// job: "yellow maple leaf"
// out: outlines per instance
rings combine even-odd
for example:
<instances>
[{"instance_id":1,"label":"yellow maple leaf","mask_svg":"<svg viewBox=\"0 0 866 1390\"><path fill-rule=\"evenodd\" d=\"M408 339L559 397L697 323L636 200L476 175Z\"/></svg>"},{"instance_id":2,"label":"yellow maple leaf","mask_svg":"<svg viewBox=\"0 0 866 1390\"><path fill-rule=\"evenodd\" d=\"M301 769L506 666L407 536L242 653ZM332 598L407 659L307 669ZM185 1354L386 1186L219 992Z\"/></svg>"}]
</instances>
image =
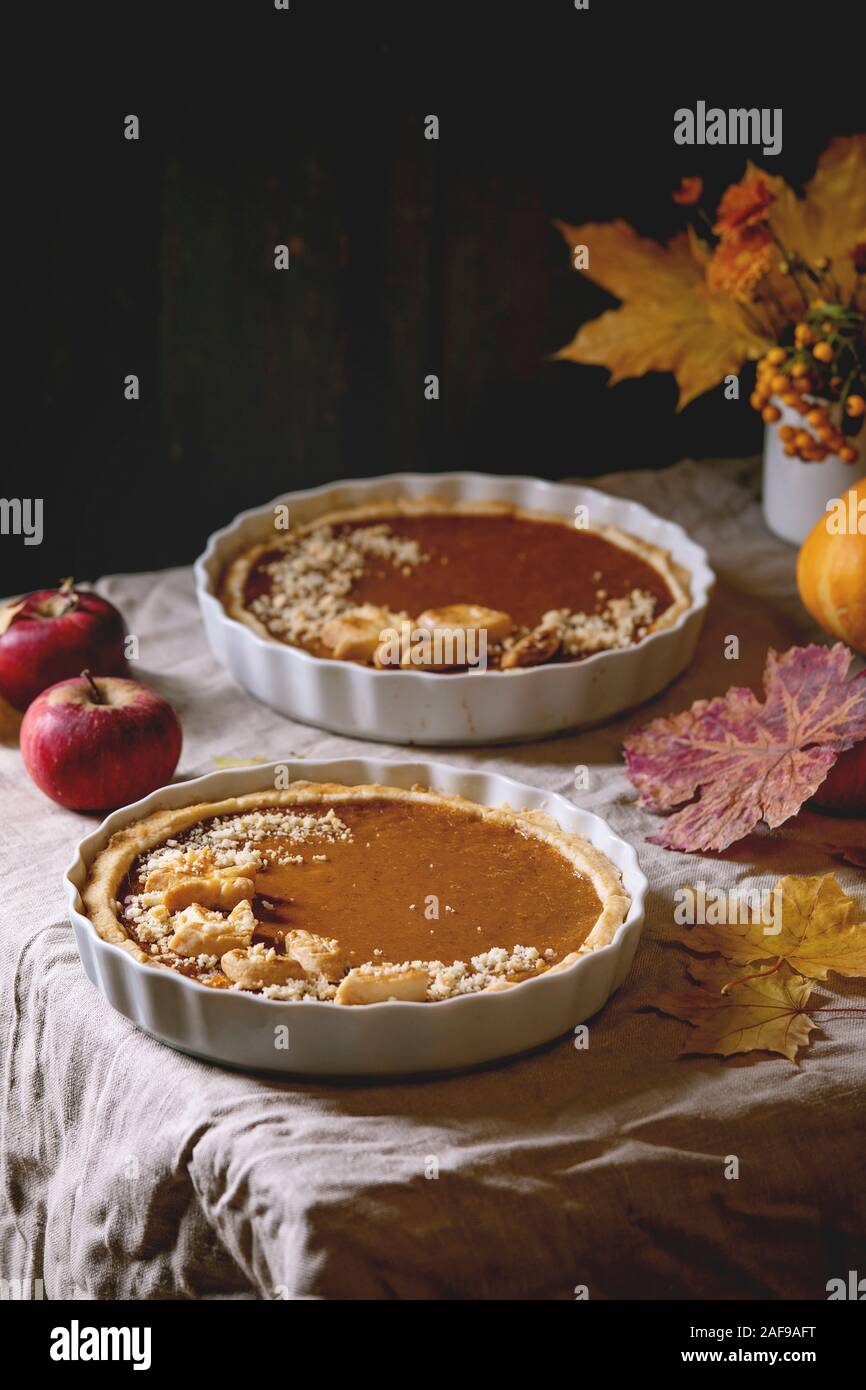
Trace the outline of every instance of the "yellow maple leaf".
<instances>
[{"instance_id":1,"label":"yellow maple leaf","mask_svg":"<svg viewBox=\"0 0 866 1390\"><path fill-rule=\"evenodd\" d=\"M700 954L720 954L737 965L784 960L794 970L813 980L825 980L830 970L845 977L866 977L866 922L858 921L859 914L853 901L845 894L832 873L810 877L787 876L779 880L773 892L774 920L772 925L755 921L685 927L677 938L689 949Z\"/></svg>"},{"instance_id":2,"label":"yellow maple leaf","mask_svg":"<svg viewBox=\"0 0 866 1390\"><path fill-rule=\"evenodd\" d=\"M590 277L624 303L581 326L572 342L555 354L554 358L610 368L610 384L651 371L672 371L680 388L678 410L729 375L737 372L746 356L756 355L770 343L748 328L732 299L708 294L705 282L706 251L696 237L680 233L666 246L639 236L627 223L618 220L610 224L587 224L575 228L561 222L555 223L570 246L586 245L590 252Z\"/></svg>"},{"instance_id":3,"label":"yellow maple leaf","mask_svg":"<svg viewBox=\"0 0 866 1390\"><path fill-rule=\"evenodd\" d=\"M764 179L774 199L768 211L769 225L787 252L797 251L810 265L824 256L831 260L831 274L839 287L843 302L854 289L855 269L850 253L855 244L866 239L866 134L834 138L819 159L814 176L806 185L801 200L781 177L770 175L750 164L746 174ZM794 290L789 277L773 277L773 288L785 302L802 308L799 298L793 299Z\"/></svg>"},{"instance_id":4,"label":"yellow maple leaf","mask_svg":"<svg viewBox=\"0 0 866 1390\"><path fill-rule=\"evenodd\" d=\"M714 1054L726 1056L758 1050L780 1054L794 1061L799 1048L808 1045L811 1030L817 1026L804 1011L813 985L785 965L774 971L741 981L732 981L730 965L714 962L695 967L691 972L700 986L689 990L665 992L651 1003L652 1008L691 1024L693 1031L681 1049L681 1055Z\"/></svg>"}]
</instances>

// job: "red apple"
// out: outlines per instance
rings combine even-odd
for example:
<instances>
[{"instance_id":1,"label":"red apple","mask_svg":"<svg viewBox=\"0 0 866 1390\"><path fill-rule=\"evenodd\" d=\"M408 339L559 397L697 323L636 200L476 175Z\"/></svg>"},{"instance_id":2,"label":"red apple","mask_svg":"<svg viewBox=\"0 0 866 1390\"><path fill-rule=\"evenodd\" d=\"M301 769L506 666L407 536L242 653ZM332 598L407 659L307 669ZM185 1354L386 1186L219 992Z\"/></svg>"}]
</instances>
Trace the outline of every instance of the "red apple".
<instances>
[{"instance_id":1,"label":"red apple","mask_svg":"<svg viewBox=\"0 0 866 1390\"><path fill-rule=\"evenodd\" d=\"M0 697L22 712L41 691L88 668L97 675L120 676L127 674L124 647L125 628L122 616L112 604L95 593L75 591L72 580L64 580L59 589L37 591L0 611Z\"/></svg>"},{"instance_id":2,"label":"red apple","mask_svg":"<svg viewBox=\"0 0 866 1390\"><path fill-rule=\"evenodd\" d=\"M21 726L20 742L24 763L33 780L48 797L72 810L110 810L137 800L168 782L180 757L182 738L180 723L169 701L134 681L115 677L94 678L87 670L81 676L58 683L38 696L29 706Z\"/></svg>"},{"instance_id":3,"label":"red apple","mask_svg":"<svg viewBox=\"0 0 866 1390\"><path fill-rule=\"evenodd\" d=\"M866 816L866 740L841 753L822 784L808 804L816 810L831 814L855 817Z\"/></svg>"}]
</instances>

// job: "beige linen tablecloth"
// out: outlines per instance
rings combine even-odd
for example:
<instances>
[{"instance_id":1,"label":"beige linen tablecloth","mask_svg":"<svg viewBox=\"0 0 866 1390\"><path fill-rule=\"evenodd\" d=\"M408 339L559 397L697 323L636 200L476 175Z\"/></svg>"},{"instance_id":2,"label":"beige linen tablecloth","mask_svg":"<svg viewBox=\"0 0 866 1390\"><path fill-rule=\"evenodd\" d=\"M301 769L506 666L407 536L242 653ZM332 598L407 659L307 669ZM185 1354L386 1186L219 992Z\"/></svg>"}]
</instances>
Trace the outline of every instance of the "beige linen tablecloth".
<instances>
[{"instance_id":1,"label":"beige linen tablecloth","mask_svg":"<svg viewBox=\"0 0 866 1390\"><path fill-rule=\"evenodd\" d=\"M655 818L638 807L620 761L621 735L635 722L759 677L768 644L784 647L810 633L795 596L792 551L771 539L761 522L754 469L748 464L684 463L661 474L620 474L601 483L681 522L710 552L721 580L693 667L649 707L601 730L522 747L435 752L430 756L469 766L485 763L536 785L570 795L575 764L589 764L592 785L578 797L636 845L650 884L647 926L624 988L590 1024L587 1051L567 1038L530 1057L451 1079L382 1085L276 1083L198 1063L138 1033L106 1004L82 972L64 909L60 874L89 820L52 806L28 781L15 747L0 748L2 898L3 1198L1 1276L42 1280L48 1298L349 1297L569 1299L583 1285L592 1297L826 1297L826 1281L866 1267L863 1161L866 1016L833 1015L798 1064L757 1054L731 1061L676 1056L688 1026L638 1007L683 977L683 954L666 943L675 887L699 879L725 887L768 888L781 872L837 869L843 885L866 907L863 873L835 863L820 849L758 835L720 857L679 856L645 843ZM190 569L106 579L98 588L120 606L141 642L140 676L174 702L186 730L181 772L192 777L214 769L214 756L351 755L363 745L284 721L244 695L206 649ZM837 983L815 993L866 1004L865 986ZM740 661L723 659L727 634L740 636ZM725 1178L726 1159L739 1158L739 1178Z\"/></svg>"}]
</instances>

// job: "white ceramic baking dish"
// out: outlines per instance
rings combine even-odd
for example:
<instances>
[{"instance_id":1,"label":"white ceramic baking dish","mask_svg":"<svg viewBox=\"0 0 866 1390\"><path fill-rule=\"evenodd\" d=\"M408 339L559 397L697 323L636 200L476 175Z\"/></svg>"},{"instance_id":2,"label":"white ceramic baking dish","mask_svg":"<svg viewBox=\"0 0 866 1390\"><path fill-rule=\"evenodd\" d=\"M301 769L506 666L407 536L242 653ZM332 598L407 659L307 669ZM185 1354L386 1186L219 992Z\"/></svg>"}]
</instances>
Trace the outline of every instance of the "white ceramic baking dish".
<instances>
[{"instance_id":1,"label":"white ceramic baking dish","mask_svg":"<svg viewBox=\"0 0 866 1390\"><path fill-rule=\"evenodd\" d=\"M601 722L656 695L687 666L693 654L715 578L704 551L677 525L658 517L636 502L619 499L591 488L554 484L526 477L503 477L474 473L397 474L285 494L268 505L240 514L229 526L213 534L195 566L197 592L207 637L216 656L249 693L287 717L349 736L393 743L429 745L470 745L531 739ZM576 505L587 506L590 524L614 525L665 549L689 574L691 605L673 624L625 650L600 653L581 661L511 671L474 671L445 677L420 671L381 671L349 662L318 657L261 636L227 614L216 593L221 573L236 553L272 532L275 505L288 505L293 527L332 510L398 496L431 496L454 501L504 500L528 509L557 513L574 518Z\"/></svg>"},{"instance_id":2,"label":"white ceramic baking dish","mask_svg":"<svg viewBox=\"0 0 866 1390\"><path fill-rule=\"evenodd\" d=\"M84 970L111 1005L144 1031L179 1050L232 1067L290 1075L386 1077L461 1069L526 1051L562 1035L597 1012L624 979L632 961L643 924L647 884L633 848L614 834L602 819L565 799L491 772L471 771L432 762L403 762L380 759L341 759L317 762L303 760L221 772L161 789L135 804L115 812L81 842L64 879L69 912ZM92 860L113 833L132 821L156 811L273 787L276 766L288 767L291 778L404 786L422 784L493 806L506 802L517 808L545 808L566 830L582 834L618 867L632 906L612 942L558 972L550 972L506 991L463 996L435 1003L388 1002L352 1007L320 1002L279 1002L240 992L215 990L165 969L139 963L129 952L100 938L84 913L80 894ZM280 1024L288 1028L288 1049L274 1045Z\"/></svg>"}]
</instances>

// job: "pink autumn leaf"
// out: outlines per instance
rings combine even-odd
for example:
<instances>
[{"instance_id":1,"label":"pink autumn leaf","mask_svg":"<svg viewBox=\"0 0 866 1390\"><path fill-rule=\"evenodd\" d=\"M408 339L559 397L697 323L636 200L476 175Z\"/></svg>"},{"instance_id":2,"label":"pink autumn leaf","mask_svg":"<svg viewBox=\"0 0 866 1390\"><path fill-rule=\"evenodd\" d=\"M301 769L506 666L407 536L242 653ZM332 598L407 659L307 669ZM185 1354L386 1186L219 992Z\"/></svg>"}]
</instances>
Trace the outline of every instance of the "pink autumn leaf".
<instances>
[{"instance_id":1,"label":"pink autumn leaf","mask_svg":"<svg viewBox=\"0 0 866 1390\"><path fill-rule=\"evenodd\" d=\"M681 807L650 841L683 851L722 850L751 832L762 820L773 828L792 818L823 782L839 754L866 737L866 670L848 681L844 680L853 654L840 642L831 648L816 646L793 648L780 656L770 649L764 675L765 699L763 703L748 689L732 687L724 697L695 702L689 711L656 720L627 738L624 747L629 775L646 806L661 812Z\"/></svg>"}]
</instances>

